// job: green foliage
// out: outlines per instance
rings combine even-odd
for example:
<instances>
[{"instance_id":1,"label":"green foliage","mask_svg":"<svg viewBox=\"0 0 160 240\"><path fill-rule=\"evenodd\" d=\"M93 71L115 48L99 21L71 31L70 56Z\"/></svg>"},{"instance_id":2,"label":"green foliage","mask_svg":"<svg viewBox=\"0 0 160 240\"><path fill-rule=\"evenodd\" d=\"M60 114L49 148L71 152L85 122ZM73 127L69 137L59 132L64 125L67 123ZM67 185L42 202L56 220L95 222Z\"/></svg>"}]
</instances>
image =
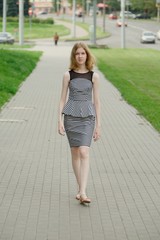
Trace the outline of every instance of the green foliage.
<instances>
[{"instance_id":1,"label":"green foliage","mask_svg":"<svg viewBox=\"0 0 160 240\"><path fill-rule=\"evenodd\" d=\"M19 12L19 5L17 0L7 0L7 16L9 16L13 17L18 16ZM30 5L29 0L24 0L24 16L28 16L28 10ZM4 15L3 14L3 0L0 0L0 16Z\"/></svg>"},{"instance_id":2,"label":"green foliage","mask_svg":"<svg viewBox=\"0 0 160 240\"><path fill-rule=\"evenodd\" d=\"M159 79L160 71L159 66L160 52L155 50L141 49L125 49L127 50L119 49L111 49L97 50L93 50L93 52L96 56L99 69L103 72L107 79L112 82L121 93L125 100L127 100L129 104L133 105L155 128L160 131L160 83Z\"/></svg>"},{"instance_id":3,"label":"green foliage","mask_svg":"<svg viewBox=\"0 0 160 240\"><path fill-rule=\"evenodd\" d=\"M24 16L28 16L28 10L30 6L30 1L28 0L24 0Z\"/></svg>"},{"instance_id":4,"label":"green foliage","mask_svg":"<svg viewBox=\"0 0 160 240\"><path fill-rule=\"evenodd\" d=\"M3 14L3 0L0 0L0 16L4 15Z\"/></svg>"},{"instance_id":5,"label":"green foliage","mask_svg":"<svg viewBox=\"0 0 160 240\"><path fill-rule=\"evenodd\" d=\"M79 6L83 6L83 4L84 0L76 0L76 4ZM72 5L73 4L73 0L68 0L68 2ZM92 0L91 1L92 3Z\"/></svg>"},{"instance_id":6,"label":"green foliage","mask_svg":"<svg viewBox=\"0 0 160 240\"><path fill-rule=\"evenodd\" d=\"M32 23L36 23L47 24L54 24L54 20L53 18L49 18L45 19L35 18L33 16L32 21ZM19 23L19 18L17 17L7 17L7 23ZM30 20L29 16L27 17L25 17L24 20L25 23L28 23ZM0 21L2 21L2 19L0 16Z\"/></svg>"},{"instance_id":7,"label":"green foliage","mask_svg":"<svg viewBox=\"0 0 160 240\"><path fill-rule=\"evenodd\" d=\"M7 22L13 22L18 23L19 19L18 17L7 17ZM2 18L0 16L0 21L2 21Z\"/></svg>"},{"instance_id":8,"label":"green foliage","mask_svg":"<svg viewBox=\"0 0 160 240\"><path fill-rule=\"evenodd\" d=\"M18 16L18 5L16 0L8 0L7 5L8 5L7 16L12 16L13 17Z\"/></svg>"},{"instance_id":9,"label":"green foliage","mask_svg":"<svg viewBox=\"0 0 160 240\"><path fill-rule=\"evenodd\" d=\"M151 12L149 13L155 12L156 8L156 0L130 0L131 5L131 9L141 12Z\"/></svg>"},{"instance_id":10,"label":"green foliage","mask_svg":"<svg viewBox=\"0 0 160 240\"><path fill-rule=\"evenodd\" d=\"M112 11L116 11L120 10L120 1L116 0L108 0L107 3L108 7L109 5L110 13Z\"/></svg>"},{"instance_id":11,"label":"green foliage","mask_svg":"<svg viewBox=\"0 0 160 240\"><path fill-rule=\"evenodd\" d=\"M24 81L26 78L32 71L35 67L41 55L41 52L23 51L10 50L6 50L0 49L0 57L1 55L0 62L0 107L16 93L22 81Z\"/></svg>"},{"instance_id":12,"label":"green foliage","mask_svg":"<svg viewBox=\"0 0 160 240\"><path fill-rule=\"evenodd\" d=\"M45 24L52 24L53 26L54 22L53 18L42 19L38 18L32 18L32 23ZM26 22L30 22L30 18L28 17L29 18L25 18L25 22L28 23Z\"/></svg>"}]
</instances>

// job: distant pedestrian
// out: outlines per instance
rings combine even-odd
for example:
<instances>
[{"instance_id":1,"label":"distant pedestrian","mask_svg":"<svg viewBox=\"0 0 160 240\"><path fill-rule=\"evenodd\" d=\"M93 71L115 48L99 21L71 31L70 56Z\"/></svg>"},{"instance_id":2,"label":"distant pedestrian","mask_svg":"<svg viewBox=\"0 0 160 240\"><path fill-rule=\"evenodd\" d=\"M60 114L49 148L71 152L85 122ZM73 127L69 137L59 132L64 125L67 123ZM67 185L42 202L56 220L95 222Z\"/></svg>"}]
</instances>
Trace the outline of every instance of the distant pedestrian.
<instances>
[{"instance_id":1,"label":"distant pedestrian","mask_svg":"<svg viewBox=\"0 0 160 240\"><path fill-rule=\"evenodd\" d=\"M59 36L57 33L58 32L56 32L53 37L55 45L57 45L58 44Z\"/></svg>"},{"instance_id":2,"label":"distant pedestrian","mask_svg":"<svg viewBox=\"0 0 160 240\"><path fill-rule=\"evenodd\" d=\"M91 199L87 197L86 192L87 182L89 170L89 149L91 144L92 136L96 142L100 137L100 111L99 88L99 76L96 72L92 71L95 61L88 48L84 43L76 43L71 51L70 64L69 71L64 72L61 97L59 107L59 121L58 128L59 134L64 135L65 131L66 132L71 150L72 160L72 164L75 175L77 180L78 186L78 192L75 198L82 203L90 203ZM69 91L69 98L66 104L68 89Z\"/></svg>"}]
</instances>

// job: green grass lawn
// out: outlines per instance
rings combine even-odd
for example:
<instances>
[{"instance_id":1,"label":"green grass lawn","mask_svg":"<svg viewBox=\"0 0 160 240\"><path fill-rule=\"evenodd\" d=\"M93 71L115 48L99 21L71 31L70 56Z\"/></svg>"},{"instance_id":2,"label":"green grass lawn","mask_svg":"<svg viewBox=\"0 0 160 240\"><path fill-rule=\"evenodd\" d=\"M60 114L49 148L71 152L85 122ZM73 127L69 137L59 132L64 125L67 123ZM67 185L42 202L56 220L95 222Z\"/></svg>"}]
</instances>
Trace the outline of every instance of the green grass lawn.
<instances>
[{"instance_id":1,"label":"green grass lawn","mask_svg":"<svg viewBox=\"0 0 160 240\"><path fill-rule=\"evenodd\" d=\"M59 32L58 33L60 37L66 35L68 35L70 32L70 30L62 25L57 25L45 24L45 26L41 24L40 25L36 24L32 24L31 27L31 29L29 25L25 27L25 30L24 35L26 39L30 39L43 38L53 38L53 34L54 36L55 32Z\"/></svg>"},{"instance_id":2,"label":"green grass lawn","mask_svg":"<svg viewBox=\"0 0 160 240\"><path fill-rule=\"evenodd\" d=\"M138 110L139 114L143 115L154 127L156 129L160 132L160 69L159 65L160 59L160 51L153 50L147 49L111 49L92 49L97 59L97 64L99 68L104 74L107 79L112 82L115 86L121 93L124 98L128 103L132 105Z\"/></svg>"},{"instance_id":3,"label":"green grass lawn","mask_svg":"<svg viewBox=\"0 0 160 240\"><path fill-rule=\"evenodd\" d=\"M70 40L85 40L90 38L90 34L89 31L90 25L89 25L86 23L82 23L77 21L77 25L81 27L87 31L88 33L84 36L80 38L73 39L73 38L68 39L67 36L68 35L70 34L70 29L64 26L62 22L62 24L55 24L39 23L29 22L29 21L24 23L24 37L25 41L32 39L37 39L52 38L56 31L59 35L61 41L61 37L63 37L63 41L65 39L72 41ZM19 37L18 34L18 22L7 22L7 32L8 32L12 33L15 37L15 39L17 42ZM103 38L108 36L110 34L105 32L103 32L102 28L98 27L97 26L96 32L97 38ZM62 21L68 22L71 23L71 21L62 19ZM0 22L0 27L2 30L2 22ZM2 47L0 44L0 48ZM65 37L66 35L66 39Z\"/></svg>"},{"instance_id":4,"label":"green grass lawn","mask_svg":"<svg viewBox=\"0 0 160 240\"><path fill-rule=\"evenodd\" d=\"M21 51L11 50L6 50L0 49L0 108L16 93L20 85L32 71L35 67L42 53L40 52L25 51L19 50Z\"/></svg>"},{"instance_id":5,"label":"green grass lawn","mask_svg":"<svg viewBox=\"0 0 160 240\"><path fill-rule=\"evenodd\" d=\"M60 37L63 36L70 34L70 29L69 29L62 25L54 24L33 23L32 22L31 26L29 22L28 22L24 24L24 39L26 40L31 39L52 38L55 32L59 32L58 33ZM17 31L18 27L18 23L14 22L8 22L7 25L7 32L8 32L12 33L15 37L16 40L18 40L18 33ZM2 30L2 23L0 23L0 27Z\"/></svg>"}]
</instances>

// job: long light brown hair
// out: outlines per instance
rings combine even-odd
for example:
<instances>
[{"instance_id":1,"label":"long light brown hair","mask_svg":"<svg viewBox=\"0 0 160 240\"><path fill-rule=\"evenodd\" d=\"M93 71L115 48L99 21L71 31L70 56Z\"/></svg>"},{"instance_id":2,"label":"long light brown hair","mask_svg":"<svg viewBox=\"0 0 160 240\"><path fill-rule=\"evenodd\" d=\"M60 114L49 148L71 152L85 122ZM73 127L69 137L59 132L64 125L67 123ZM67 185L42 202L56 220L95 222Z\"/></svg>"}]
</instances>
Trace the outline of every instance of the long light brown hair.
<instances>
[{"instance_id":1,"label":"long light brown hair","mask_svg":"<svg viewBox=\"0 0 160 240\"><path fill-rule=\"evenodd\" d=\"M85 66L86 64L86 68L90 71L92 70L96 62L94 57L91 53L88 47L85 43L81 42L77 43L73 46L71 53L70 60L70 64L69 69L76 70L78 69L78 67L75 56L76 54L77 49L79 48L83 48L85 51L87 56Z\"/></svg>"}]
</instances>

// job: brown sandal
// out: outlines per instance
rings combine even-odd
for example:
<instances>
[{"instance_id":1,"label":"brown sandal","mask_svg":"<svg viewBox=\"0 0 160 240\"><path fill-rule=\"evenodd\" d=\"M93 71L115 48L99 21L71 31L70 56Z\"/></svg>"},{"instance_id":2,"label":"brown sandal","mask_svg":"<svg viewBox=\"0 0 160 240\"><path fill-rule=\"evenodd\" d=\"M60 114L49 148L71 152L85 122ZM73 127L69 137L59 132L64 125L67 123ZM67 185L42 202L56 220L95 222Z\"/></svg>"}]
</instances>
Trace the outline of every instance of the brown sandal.
<instances>
[{"instance_id":1,"label":"brown sandal","mask_svg":"<svg viewBox=\"0 0 160 240\"><path fill-rule=\"evenodd\" d=\"M80 203L91 203L91 199L86 196L85 194L81 194L80 199Z\"/></svg>"},{"instance_id":2,"label":"brown sandal","mask_svg":"<svg viewBox=\"0 0 160 240\"><path fill-rule=\"evenodd\" d=\"M80 200L80 196L81 196L79 192L76 196L76 199L79 200Z\"/></svg>"}]
</instances>

